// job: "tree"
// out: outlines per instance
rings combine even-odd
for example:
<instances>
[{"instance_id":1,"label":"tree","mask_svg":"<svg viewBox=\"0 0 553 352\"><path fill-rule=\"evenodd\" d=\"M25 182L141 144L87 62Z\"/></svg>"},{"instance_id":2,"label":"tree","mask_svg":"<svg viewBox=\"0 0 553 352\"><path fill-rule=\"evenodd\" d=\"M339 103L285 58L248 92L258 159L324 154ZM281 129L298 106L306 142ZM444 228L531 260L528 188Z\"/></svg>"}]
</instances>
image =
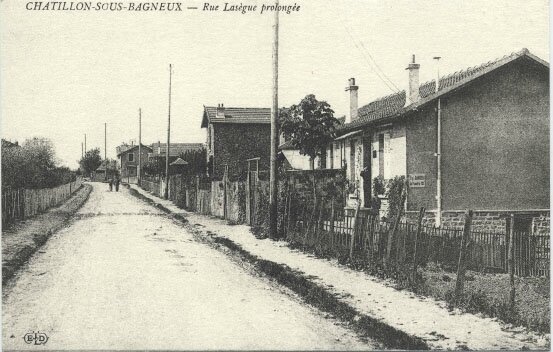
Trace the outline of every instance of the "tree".
<instances>
[{"instance_id":1,"label":"tree","mask_svg":"<svg viewBox=\"0 0 553 352\"><path fill-rule=\"evenodd\" d=\"M293 147L297 148L302 155L306 155L310 157L312 164L315 157L324 155L327 145L332 142L336 135L335 130L340 123L334 116L334 112L326 101L318 101L314 95L310 94L301 100L299 104L293 105L286 109L281 109L279 115L281 130L286 141L291 142Z\"/></svg>"},{"instance_id":2,"label":"tree","mask_svg":"<svg viewBox=\"0 0 553 352\"><path fill-rule=\"evenodd\" d=\"M156 156L143 165L142 169L147 175L154 176L161 176L165 174L165 157L160 156Z\"/></svg>"},{"instance_id":3,"label":"tree","mask_svg":"<svg viewBox=\"0 0 553 352\"><path fill-rule=\"evenodd\" d=\"M188 163L185 168L185 174L190 175L204 175L207 170L207 161L206 152L205 148L200 150L189 150L183 153L181 153L179 157Z\"/></svg>"},{"instance_id":4,"label":"tree","mask_svg":"<svg viewBox=\"0 0 553 352\"><path fill-rule=\"evenodd\" d=\"M45 138L36 137L27 140L20 146L16 144L9 143L3 143L2 154L2 187L21 188L46 188L55 187L61 184L66 183L74 179L74 173L66 167L58 167L55 155L54 145L49 139Z\"/></svg>"},{"instance_id":5,"label":"tree","mask_svg":"<svg viewBox=\"0 0 553 352\"><path fill-rule=\"evenodd\" d=\"M85 153L84 157L79 161L80 166L83 171L84 175L90 175L94 171L101 165L102 161L100 154L100 148L94 148L96 149L89 150Z\"/></svg>"}]
</instances>

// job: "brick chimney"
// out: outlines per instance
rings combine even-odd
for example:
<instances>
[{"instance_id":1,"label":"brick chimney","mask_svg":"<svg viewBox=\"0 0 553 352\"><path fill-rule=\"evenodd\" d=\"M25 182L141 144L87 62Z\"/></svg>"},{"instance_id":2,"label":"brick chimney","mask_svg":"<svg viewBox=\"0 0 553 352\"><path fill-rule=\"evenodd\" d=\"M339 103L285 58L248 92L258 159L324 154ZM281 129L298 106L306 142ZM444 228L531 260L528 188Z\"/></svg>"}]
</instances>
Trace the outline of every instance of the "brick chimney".
<instances>
[{"instance_id":1,"label":"brick chimney","mask_svg":"<svg viewBox=\"0 0 553 352\"><path fill-rule=\"evenodd\" d=\"M345 90L350 92L350 111L349 115L346 115L345 122L345 123L349 123L357 119L358 117L358 91L359 87L355 85L355 78L350 78L348 81L348 86Z\"/></svg>"},{"instance_id":2,"label":"brick chimney","mask_svg":"<svg viewBox=\"0 0 553 352\"><path fill-rule=\"evenodd\" d=\"M416 102L420 99L419 90L419 72L420 64L415 63L415 56L413 53L412 57L412 61L405 70L409 70L409 82L408 89L406 93L406 106Z\"/></svg>"},{"instance_id":3,"label":"brick chimney","mask_svg":"<svg viewBox=\"0 0 553 352\"><path fill-rule=\"evenodd\" d=\"M220 105L219 103L216 112L216 117L219 118L225 118L225 109L223 104L221 103Z\"/></svg>"}]
</instances>

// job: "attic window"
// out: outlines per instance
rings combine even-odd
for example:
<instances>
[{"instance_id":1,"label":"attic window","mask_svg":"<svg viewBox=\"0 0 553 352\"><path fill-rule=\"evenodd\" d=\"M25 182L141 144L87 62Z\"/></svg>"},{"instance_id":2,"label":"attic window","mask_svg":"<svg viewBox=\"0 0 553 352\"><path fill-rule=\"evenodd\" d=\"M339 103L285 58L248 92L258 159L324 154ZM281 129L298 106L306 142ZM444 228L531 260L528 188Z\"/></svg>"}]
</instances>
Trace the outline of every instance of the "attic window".
<instances>
[{"instance_id":1,"label":"attic window","mask_svg":"<svg viewBox=\"0 0 553 352\"><path fill-rule=\"evenodd\" d=\"M129 162L133 162L134 160L134 153L129 153L128 156L128 160Z\"/></svg>"}]
</instances>

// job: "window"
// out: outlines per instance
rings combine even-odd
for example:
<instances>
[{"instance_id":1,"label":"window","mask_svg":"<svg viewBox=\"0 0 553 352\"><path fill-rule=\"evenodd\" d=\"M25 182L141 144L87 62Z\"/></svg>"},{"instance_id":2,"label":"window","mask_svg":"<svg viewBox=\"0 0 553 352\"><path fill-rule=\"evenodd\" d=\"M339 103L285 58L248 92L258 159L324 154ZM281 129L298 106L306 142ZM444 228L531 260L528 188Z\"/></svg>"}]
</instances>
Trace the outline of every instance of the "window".
<instances>
[{"instance_id":1,"label":"window","mask_svg":"<svg viewBox=\"0 0 553 352\"><path fill-rule=\"evenodd\" d=\"M134 160L134 153L129 153L128 156L128 160L129 162L133 162Z\"/></svg>"}]
</instances>

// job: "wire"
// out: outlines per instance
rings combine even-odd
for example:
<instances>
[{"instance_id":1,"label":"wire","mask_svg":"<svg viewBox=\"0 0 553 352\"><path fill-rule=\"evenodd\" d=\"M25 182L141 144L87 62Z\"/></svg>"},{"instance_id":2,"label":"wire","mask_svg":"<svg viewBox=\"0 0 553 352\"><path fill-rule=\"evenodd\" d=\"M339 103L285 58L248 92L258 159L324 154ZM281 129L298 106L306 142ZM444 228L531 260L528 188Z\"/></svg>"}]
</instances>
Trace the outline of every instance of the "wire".
<instances>
[{"instance_id":1,"label":"wire","mask_svg":"<svg viewBox=\"0 0 553 352\"><path fill-rule=\"evenodd\" d=\"M370 60L365 53L358 44L348 28L342 18L341 20L344 27L347 33L355 46L361 53L366 62L367 62L373 71L378 77L391 91L395 93L399 93L400 91L390 79L386 80L376 67L374 59ZM372 57L367 50L367 54L372 58Z\"/></svg>"},{"instance_id":2,"label":"wire","mask_svg":"<svg viewBox=\"0 0 553 352\"><path fill-rule=\"evenodd\" d=\"M384 72L377 63L374 58L366 48L361 40L358 40L361 48L357 43L351 32L344 21L343 17L341 17L341 21L345 29L349 36L352 40L357 49L359 49L365 60L370 65L374 72L390 90L394 93L399 93L402 91L394 83ZM406 99L410 100L412 104L414 101L406 94ZM368 60L367 56L370 58Z\"/></svg>"}]
</instances>

